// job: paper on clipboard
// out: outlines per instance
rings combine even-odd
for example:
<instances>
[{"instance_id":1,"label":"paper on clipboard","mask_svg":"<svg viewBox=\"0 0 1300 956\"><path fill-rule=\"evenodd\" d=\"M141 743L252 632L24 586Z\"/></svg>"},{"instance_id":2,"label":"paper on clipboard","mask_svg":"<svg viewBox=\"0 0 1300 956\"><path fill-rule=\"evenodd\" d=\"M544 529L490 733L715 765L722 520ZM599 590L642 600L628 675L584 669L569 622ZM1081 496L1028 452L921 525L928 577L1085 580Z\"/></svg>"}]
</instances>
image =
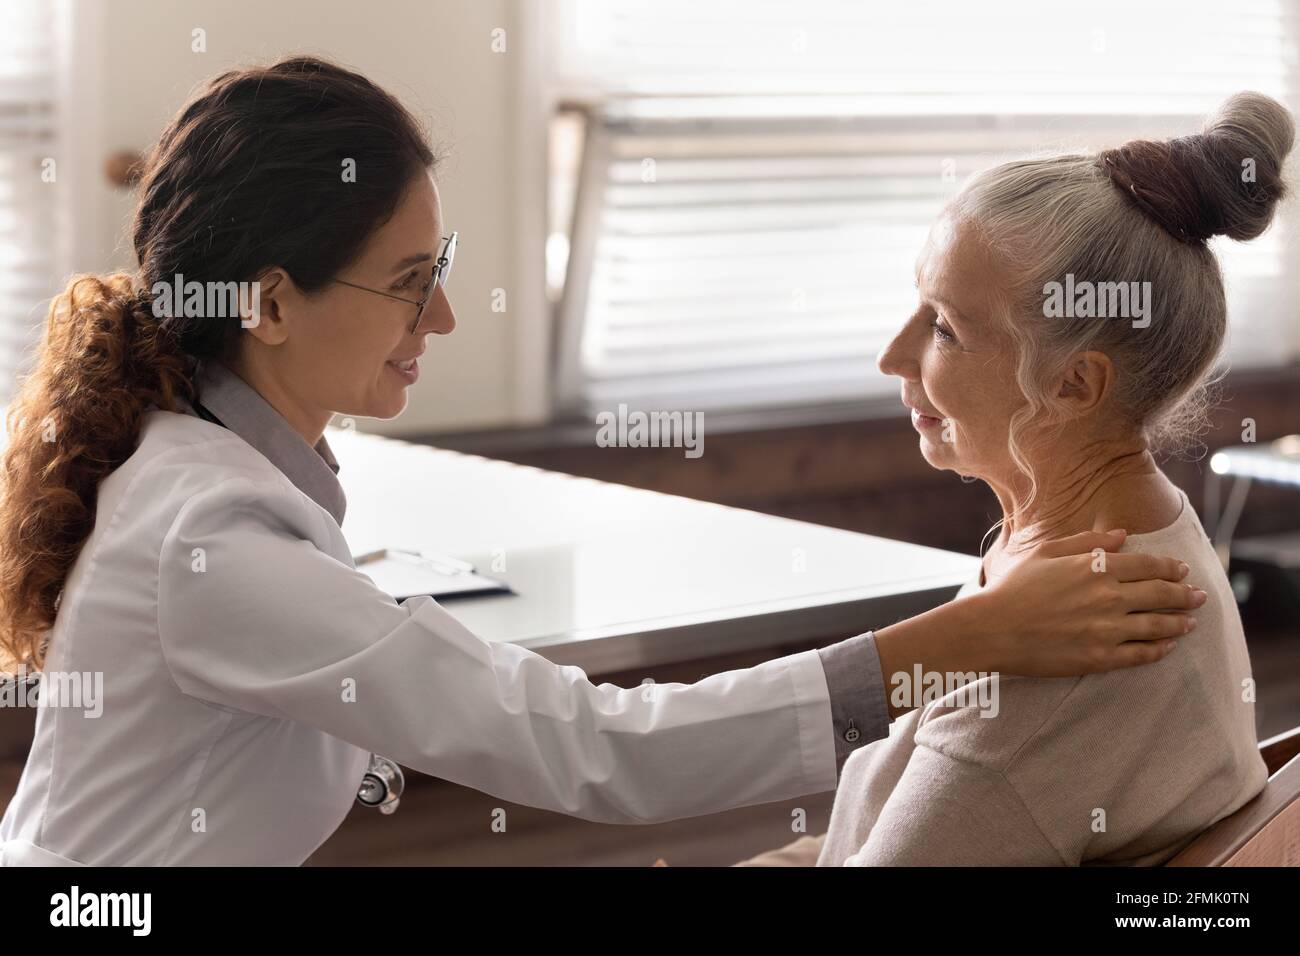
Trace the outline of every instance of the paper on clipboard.
<instances>
[{"instance_id":1,"label":"paper on clipboard","mask_svg":"<svg viewBox=\"0 0 1300 956\"><path fill-rule=\"evenodd\" d=\"M385 548L354 557L357 569L368 576L379 588L392 596L399 602L414 596L427 595L437 599L450 597L512 592L507 584L479 574L468 563L445 557L399 549Z\"/></svg>"}]
</instances>

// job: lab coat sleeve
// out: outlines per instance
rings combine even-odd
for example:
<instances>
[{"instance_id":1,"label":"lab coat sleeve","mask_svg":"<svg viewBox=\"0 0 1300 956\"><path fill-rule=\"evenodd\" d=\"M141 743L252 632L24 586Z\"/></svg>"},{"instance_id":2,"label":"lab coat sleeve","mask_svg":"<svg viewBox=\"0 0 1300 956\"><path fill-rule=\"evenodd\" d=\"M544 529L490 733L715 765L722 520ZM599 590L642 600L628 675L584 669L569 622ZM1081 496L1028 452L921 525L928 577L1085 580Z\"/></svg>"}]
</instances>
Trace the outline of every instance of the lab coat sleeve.
<instances>
[{"instance_id":1,"label":"lab coat sleeve","mask_svg":"<svg viewBox=\"0 0 1300 956\"><path fill-rule=\"evenodd\" d=\"M595 686L577 666L561 666L516 645L480 640L429 597L414 598L399 605L361 572L327 553L332 524L321 510L290 489L262 480L231 478L186 500L161 543L158 581L158 623L163 654L180 691L216 706L304 723L409 767L519 803L611 823L657 822L831 790L837 781L827 683L816 652L809 651L684 685Z\"/></svg>"}]
</instances>

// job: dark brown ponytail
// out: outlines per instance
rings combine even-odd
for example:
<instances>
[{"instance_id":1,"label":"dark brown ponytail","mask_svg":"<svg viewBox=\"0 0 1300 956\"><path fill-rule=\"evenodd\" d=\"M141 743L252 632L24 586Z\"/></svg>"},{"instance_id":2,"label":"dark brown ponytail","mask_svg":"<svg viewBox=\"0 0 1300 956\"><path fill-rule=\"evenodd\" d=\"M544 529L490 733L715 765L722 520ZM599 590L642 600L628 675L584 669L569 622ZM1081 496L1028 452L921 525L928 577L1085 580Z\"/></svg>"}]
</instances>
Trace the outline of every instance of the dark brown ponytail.
<instances>
[{"instance_id":1,"label":"dark brown ponytail","mask_svg":"<svg viewBox=\"0 0 1300 956\"><path fill-rule=\"evenodd\" d=\"M172 409L176 395L188 395L189 383L185 361L168 331L152 319L148 302L137 294L128 275L78 277L53 301L39 357L5 416L9 442L3 463L3 498L0 502L0 592L3 596L5 670L39 667L43 660L42 633L51 625L65 578L93 525L98 484L132 453L143 407L149 402Z\"/></svg>"},{"instance_id":2,"label":"dark brown ponytail","mask_svg":"<svg viewBox=\"0 0 1300 956\"><path fill-rule=\"evenodd\" d=\"M143 415L151 406L176 412L178 399L190 399L195 360L236 356L241 328L237 318L156 314L151 289L174 282L254 282L271 267L283 268L308 294L320 289L357 256L370 234L391 216L410 180L436 163L421 127L398 101L360 75L313 57L294 57L265 68L230 71L208 82L169 124L146 163L133 230L139 273L75 277L52 303L31 371L22 379L7 414L8 441L0 481L0 670L39 669L68 575L94 525L99 484L135 451Z\"/></svg>"}]
</instances>

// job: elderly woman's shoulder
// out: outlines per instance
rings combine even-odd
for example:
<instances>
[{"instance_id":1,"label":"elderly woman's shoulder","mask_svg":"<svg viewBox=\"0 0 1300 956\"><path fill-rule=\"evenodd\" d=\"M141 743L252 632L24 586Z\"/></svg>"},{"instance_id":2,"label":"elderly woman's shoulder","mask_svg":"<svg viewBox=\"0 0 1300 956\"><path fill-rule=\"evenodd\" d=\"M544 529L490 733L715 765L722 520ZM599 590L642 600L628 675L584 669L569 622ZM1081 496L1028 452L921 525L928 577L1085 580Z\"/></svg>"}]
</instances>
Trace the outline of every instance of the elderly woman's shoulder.
<instances>
[{"instance_id":1,"label":"elderly woman's shoulder","mask_svg":"<svg viewBox=\"0 0 1300 956\"><path fill-rule=\"evenodd\" d=\"M915 736L916 743L940 752L952 758L982 765L999 772L1005 771L1022 749L1069 699L1084 678L1029 678L1000 675L979 675L978 679L963 683L960 678L967 675L955 675L950 693L925 705L919 718Z\"/></svg>"}]
</instances>

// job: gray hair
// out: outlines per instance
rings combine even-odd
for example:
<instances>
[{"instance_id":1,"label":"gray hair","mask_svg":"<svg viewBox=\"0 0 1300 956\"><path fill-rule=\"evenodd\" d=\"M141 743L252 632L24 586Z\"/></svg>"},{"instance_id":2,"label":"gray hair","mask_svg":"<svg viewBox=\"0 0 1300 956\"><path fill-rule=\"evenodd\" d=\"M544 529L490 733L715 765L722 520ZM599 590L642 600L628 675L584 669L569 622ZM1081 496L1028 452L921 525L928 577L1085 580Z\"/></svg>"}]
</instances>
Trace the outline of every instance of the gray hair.
<instances>
[{"instance_id":1,"label":"gray hair","mask_svg":"<svg viewBox=\"0 0 1300 956\"><path fill-rule=\"evenodd\" d=\"M1011 420L1012 458L1034 483L1016 437L1050 407L1055 396L1048 383L1058 380L1073 354L1090 349L1104 352L1116 367L1114 409L1154 450L1181 451L1192 445L1206 427L1215 367L1225 336L1226 302L1218 260L1205 241L1216 234L1246 241L1265 232L1285 191L1281 168L1294 143L1295 123L1281 103L1259 93L1245 92L1228 98L1198 134L1161 142L1139 140L1094 155L1074 154L1009 162L975 176L948 206L953 218L973 225L999 259L1009 279L994 291L998 315L1018 346L1017 381L1028 402ZM1069 274L1077 284L1150 282L1149 326L1138 328L1114 318L1047 318L1044 302L1049 283L1064 283Z\"/></svg>"}]
</instances>

